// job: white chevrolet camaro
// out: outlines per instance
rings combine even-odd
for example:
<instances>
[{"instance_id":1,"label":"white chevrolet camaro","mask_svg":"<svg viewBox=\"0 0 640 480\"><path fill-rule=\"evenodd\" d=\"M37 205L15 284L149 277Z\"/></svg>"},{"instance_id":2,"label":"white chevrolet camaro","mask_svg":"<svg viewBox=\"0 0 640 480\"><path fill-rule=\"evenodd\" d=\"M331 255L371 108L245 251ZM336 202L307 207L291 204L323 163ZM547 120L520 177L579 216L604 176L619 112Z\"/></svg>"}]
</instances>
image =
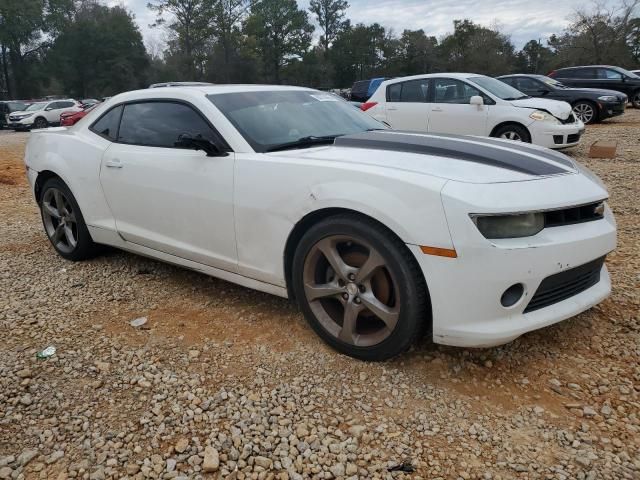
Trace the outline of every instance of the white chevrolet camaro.
<instances>
[{"instance_id":1,"label":"white chevrolet camaro","mask_svg":"<svg viewBox=\"0 0 640 480\"><path fill-rule=\"evenodd\" d=\"M368 101L360 107L373 117L390 125L393 129L431 133L440 133L487 136L525 142L556 149L566 148L577 145L585 128L583 122L576 118L569 103L550 99L530 97L502 81L484 75L457 73L443 73L396 78L383 82Z\"/></svg>"},{"instance_id":2,"label":"white chevrolet camaro","mask_svg":"<svg viewBox=\"0 0 640 480\"><path fill-rule=\"evenodd\" d=\"M43 226L55 250L67 260L81 260L96 254L100 243L166 261L248 287L297 300L312 328L329 344L350 356L373 360L386 359L403 351L424 334L441 344L482 347L506 343L522 334L576 315L603 300L612 289L604 257L616 247L616 229L604 186L592 173L562 154L538 147L498 139L395 132L334 95L304 88L230 85L152 89L129 92L110 98L73 127L35 131L30 135L25 156L28 177L42 214Z\"/></svg>"}]
</instances>

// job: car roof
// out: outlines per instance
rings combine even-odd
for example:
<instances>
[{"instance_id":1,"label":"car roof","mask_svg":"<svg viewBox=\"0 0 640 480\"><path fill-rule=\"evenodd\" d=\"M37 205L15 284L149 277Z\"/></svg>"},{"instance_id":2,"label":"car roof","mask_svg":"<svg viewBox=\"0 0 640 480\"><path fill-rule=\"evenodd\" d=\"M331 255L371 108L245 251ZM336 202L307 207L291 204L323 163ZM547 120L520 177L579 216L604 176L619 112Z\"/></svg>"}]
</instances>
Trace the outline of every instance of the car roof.
<instances>
[{"instance_id":1,"label":"car roof","mask_svg":"<svg viewBox=\"0 0 640 480\"><path fill-rule=\"evenodd\" d=\"M181 86L174 86L159 88L135 90L119 94L109 99L110 103L142 99L164 97L168 97L178 94L192 94L196 92L206 95L225 93L256 92L263 91L317 91L314 89L303 87L276 85L238 84L226 84L224 85Z\"/></svg>"},{"instance_id":2,"label":"car roof","mask_svg":"<svg viewBox=\"0 0 640 480\"><path fill-rule=\"evenodd\" d=\"M502 78L521 77L532 77L537 78L546 77L546 75L538 74L533 74L520 73L516 74L512 74L502 75L495 78Z\"/></svg>"},{"instance_id":3,"label":"car roof","mask_svg":"<svg viewBox=\"0 0 640 480\"><path fill-rule=\"evenodd\" d=\"M447 78L460 79L467 79L472 77L485 76L481 74L469 73L451 72L439 72L441 73L423 74L415 75L403 77L398 77L386 80L384 83L390 84L398 82L402 82L410 80L417 80L427 78L443 77Z\"/></svg>"},{"instance_id":4,"label":"car roof","mask_svg":"<svg viewBox=\"0 0 640 480\"><path fill-rule=\"evenodd\" d=\"M582 68L622 68L612 65L582 65L578 66L564 67L555 69L556 71L559 70L575 69Z\"/></svg>"}]
</instances>

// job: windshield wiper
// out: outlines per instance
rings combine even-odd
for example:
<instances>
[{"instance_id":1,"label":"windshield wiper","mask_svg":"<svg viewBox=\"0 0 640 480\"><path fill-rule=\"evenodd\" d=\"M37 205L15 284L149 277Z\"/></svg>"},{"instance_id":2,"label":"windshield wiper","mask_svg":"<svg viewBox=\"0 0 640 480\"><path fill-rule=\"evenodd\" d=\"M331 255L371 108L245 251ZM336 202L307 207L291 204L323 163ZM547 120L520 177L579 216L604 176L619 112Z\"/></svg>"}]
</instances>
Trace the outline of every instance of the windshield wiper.
<instances>
[{"instance_id":1,"label":"windshield wiper","mask_svg":"<svg viewBox=\"0 0 640 480\"><path fill-rule=\"evenodd\" d=\"M504 98L505 101L511 101L523 99L531 98L531 97L527 95L522 95L524 96L516 97L512 97Z\"/></svg>"},{"instance_id":2,"label":"windshield wiper","mask_svg":"<svg viewBox=\"0 0 640 480\"><path fill-rule=\"evenodd\" d=\"M341 135L329 135L327 136L310 136L302 137L294 141L276 145L268 148L265 152L271 152L292 149L310 147L317 145L323 145L332 144L337 136Z\"/></svg>"}]
</instances>

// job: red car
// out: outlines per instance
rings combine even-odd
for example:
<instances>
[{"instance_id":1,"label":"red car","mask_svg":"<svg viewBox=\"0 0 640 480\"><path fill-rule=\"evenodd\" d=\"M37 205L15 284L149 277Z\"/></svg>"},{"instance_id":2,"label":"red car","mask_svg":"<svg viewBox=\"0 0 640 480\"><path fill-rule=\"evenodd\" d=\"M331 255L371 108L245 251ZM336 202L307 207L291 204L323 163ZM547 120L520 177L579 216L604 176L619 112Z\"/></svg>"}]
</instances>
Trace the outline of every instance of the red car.
<instances>
[{"instance_id":1,"label":"red car","mask_svg":"<svg viewBox=\"0 0 640 480\"><path fill-rule=\"evenodd\" d=\"M61 113L60 118L60 126L71 126L78 122L82 118L90 111L96 106L95 104L86 106L83 110L75 112L71 111Z\"/></svg>"}]
</instances>

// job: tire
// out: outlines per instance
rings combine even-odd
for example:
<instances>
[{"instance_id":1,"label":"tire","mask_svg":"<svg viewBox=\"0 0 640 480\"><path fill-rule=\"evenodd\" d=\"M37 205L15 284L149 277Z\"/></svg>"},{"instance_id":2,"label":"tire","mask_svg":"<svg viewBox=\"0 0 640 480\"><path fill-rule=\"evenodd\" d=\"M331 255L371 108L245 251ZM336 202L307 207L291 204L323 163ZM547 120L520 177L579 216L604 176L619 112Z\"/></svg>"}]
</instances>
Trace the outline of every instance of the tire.
<instances>
[{"instance_id":1,"label":"tire","mask_svg":"<svg viewBox=\"0 0 640 480\"><path fill-rule=\"evenodd\" d=\"M591 124L595 123L599 121L598 115L598 111L596 106L593 102L587 101L577 101L572 107L574 115L585 124Z\"/></svg>"},{"instance_id":2,"label":"tire","mask_svg":"<svg viewBox=\"0 0 640 480\"><path fill-rule=\"evenodd\" d=\"M521 141L527 143L531 143L531 139L530 135L528 131L524 126L516 124L508 124L498 127L493 133L493 137L506 139L516 141Z\"/></svg>"},{"instance_id":3,"label":"tire","mask_svg":"<svg viewBox=\"0 0 640 480\"><path fill-rule=\"evenodd\" d=\"M33 124L33 128L38 129L48 128L48 123L46 119L43 117L39 117L37 118L36 118Z\"/></svg>"},{"instance_id":4,"label":"tire","mask_svg":"<svg viewBox=\"0 0 640 480\"><path fill-rule=\"evenodd\" d=\"M353 214L345 214L327 218L312 226L302 237L294 253L292 272L292 287L300 308L312 328L324 341L337 350L354 358L371 361L381 361L395 356L405 351L431 328L429 301L426 283L415 259L404 243L376 221ZM370 265L378 265L370 270Z\"/></svg>"},{"instance_id":5,"label":"tire","mask_svg":"<svg viewBox=\"0 0 640 480\"><path fill-rule=\"evenodd\" d=\"M65 259L73 261L85 260L94 256L99 252L99 247L92 240L79 207L75 198L65 183L60 178L50 178L44 183L39 200L39 204L44 228L48 238L56 252Z\"/></svg>"},{"instance_id":6,"label":"tire","mask_svg":"<svg viewBox=\"0 0 640 480\"><path fill-rule=\"evenodd\" d=\"M631 102L634 108L636 108L640 109L640 89L632 93L631 100Z\"/></svg>"}]
</instances>

